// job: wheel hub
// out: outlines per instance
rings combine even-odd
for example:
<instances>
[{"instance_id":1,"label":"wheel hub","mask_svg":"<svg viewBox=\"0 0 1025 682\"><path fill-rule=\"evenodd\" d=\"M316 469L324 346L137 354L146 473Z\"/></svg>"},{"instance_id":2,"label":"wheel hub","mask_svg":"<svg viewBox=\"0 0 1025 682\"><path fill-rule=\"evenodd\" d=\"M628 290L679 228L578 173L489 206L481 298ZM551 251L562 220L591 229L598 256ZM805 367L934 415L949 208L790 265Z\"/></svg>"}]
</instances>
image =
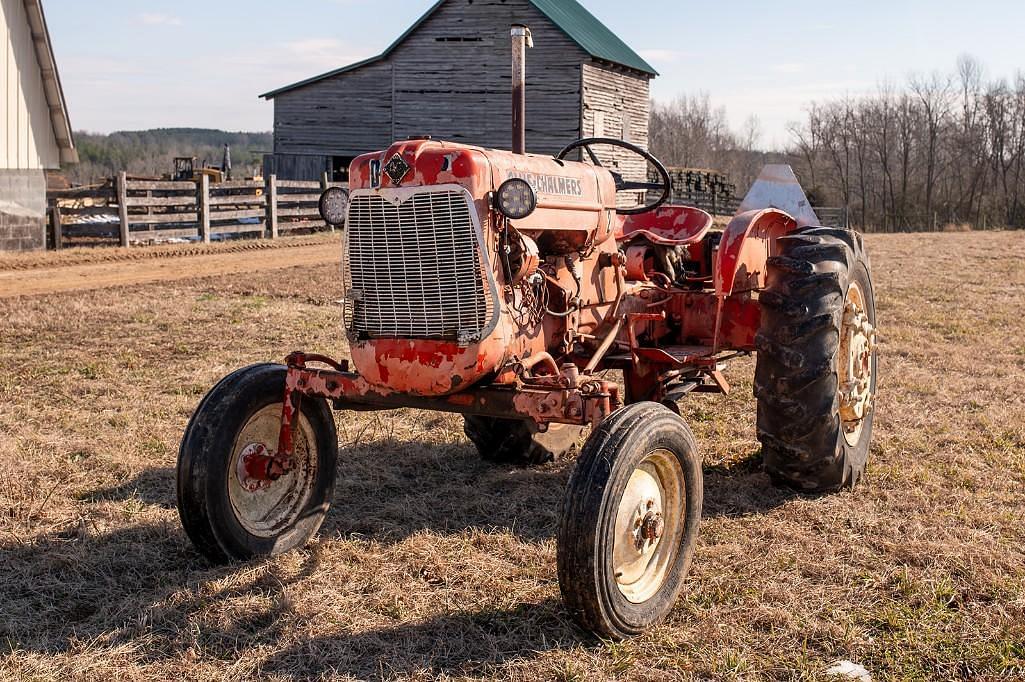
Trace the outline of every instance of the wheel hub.
<instances>
[{"instance_id":1,"label":"wheel hub","mask_svg":"<svg viewBox=\"0 0 1025 682\"><path fill-rule=\"evenodd\" d=\"M249 443L240 453L236 467L236 475L241 486L249 492L254 492L268 488L288 472L288 467L283 466L279 458L273 455L263 443Z\"/></svg>"},{"instance_id":2,"label":"wheel hub","mask_svg":"<svg viewBox=\"0 0 1025 682\"><path fill-rule=\"evenodd\" d=\"M281 403L267 406L250 417L239 433L228 469L228 494L236 519L245 531L257 537L271 537L295 522L311 494L316 480L317 456L312 428L305 416L300 416L295 433L295 448L291 459L283 462L266 444L277 442L281 420Z\"/></svg>"},{"instance_id":3,"label":"wheel hub","mask_svg":"<svg viewBox=\"0 0 1025 682\"><path fill-rule=\"evenodd\" d=\"M685 494L682 470L674 455L666 450L657 450L647 456L632 474L619 502L613 541L613 572L621 593L632 603L642 603L652 597L663 585L682 536L685 516Z\"/></svg>"},{"instance_id":4,"label":"wheel hub","mask_svg":"<svg viewBox=\"0 0 1025 682\"><path fill-rule=\"evenodd\" d=\"M661 538L665 529L665 522L661 512L648 512L643 521L640 528L640 538L645 542L653 542Z\"/></svg>"},{"instance_id":5,"label":"wheel hub","mask_svg":"<svg viewBox=\"0 0 1025 682\"><path fill-rule=\"evenodd\" d=\"M841 329L839 358L838 362L840 415L845 437L852 446L858 442L866 418L873 410L873 356L877 347L876 329L869 320L864 295L859 285L852 284L847 296Z\"/></svg>"}]
</instances>

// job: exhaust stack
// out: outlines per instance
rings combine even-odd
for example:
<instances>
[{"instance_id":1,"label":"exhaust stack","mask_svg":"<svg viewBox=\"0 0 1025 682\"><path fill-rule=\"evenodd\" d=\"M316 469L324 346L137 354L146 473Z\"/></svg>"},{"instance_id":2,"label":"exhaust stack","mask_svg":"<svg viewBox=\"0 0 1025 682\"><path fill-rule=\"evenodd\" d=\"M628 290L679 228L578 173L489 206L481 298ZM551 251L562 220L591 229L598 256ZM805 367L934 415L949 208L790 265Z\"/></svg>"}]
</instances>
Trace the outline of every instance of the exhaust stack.
<instances>
[{"instance_id":1,"label":"exhaust stack","mask_svg":"<svg viewBox=\"0 0 1025 682\"><path fill-rule=\"evenodd\" d=\"M526 72L526 49L533 47L532 35L529 28L523 25L513 25L511 29L512 51L512 151L516 154L525 154L526 108L525 88Z\"/></svg>"}]
</instances>

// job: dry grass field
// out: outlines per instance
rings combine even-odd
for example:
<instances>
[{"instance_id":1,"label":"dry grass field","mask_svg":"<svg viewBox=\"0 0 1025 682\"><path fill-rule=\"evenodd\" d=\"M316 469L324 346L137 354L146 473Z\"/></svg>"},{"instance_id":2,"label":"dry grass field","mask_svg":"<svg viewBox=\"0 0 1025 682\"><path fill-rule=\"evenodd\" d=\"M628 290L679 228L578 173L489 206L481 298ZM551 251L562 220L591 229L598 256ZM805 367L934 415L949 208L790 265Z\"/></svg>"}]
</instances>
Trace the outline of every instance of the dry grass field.
<instances>
[{"instance_id":1,"label":"dry grass field","mask_svg":"<svg viewBox=\"0 0 1025 682\"><path fill-rule=\"evenodd\" d=\"M240 365L281 358L296 347L342 355L335 265L217 276L119 289L0 299L0 679L502 679L531 680L821 679L828 665L845 658L866 666L877 679L1025 679L1025 260L1025 233L871 236L882 331L882 368L876 433L867 478L855 492L815 498L774 489L760 470L750 360L731 366L732 397L697 396L682 406L704 450L706 485L703 534L686 592L666 626L622 645L595 641L577 629L561 607L555 569L555 522L572 461L527 471L483 464L462 435L460 418L414 411L338 417L341 455L334 507L318 539L306 549L273 560L223 568L209 566L187 541L174 508L174 469L179 437L200 396L220 377Z\"/></svg>"}]
</instances>

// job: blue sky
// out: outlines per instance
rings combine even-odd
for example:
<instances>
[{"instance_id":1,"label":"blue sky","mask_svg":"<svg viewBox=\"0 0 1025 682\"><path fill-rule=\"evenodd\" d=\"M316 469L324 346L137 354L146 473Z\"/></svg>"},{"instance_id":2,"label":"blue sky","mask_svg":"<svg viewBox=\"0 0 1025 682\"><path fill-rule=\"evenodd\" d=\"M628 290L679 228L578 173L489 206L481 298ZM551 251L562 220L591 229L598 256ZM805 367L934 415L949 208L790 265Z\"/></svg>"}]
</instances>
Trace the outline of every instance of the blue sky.
<instances>
[{"instance_id":1,"label":"blue sky","mask_svg":"<svg viewBox=\"0 0 1025 682\"><path fill-rule=\"evenodd\" d=\"M1011 77L1025 66L1025 0L862 0L854 1L809 0L697 2L675 0L582 0L585 5L662 73L653 83L653 98L666 101L681 93L707 92L715 104L725 106L735 127L753 114L761 120L763 146L776 147L787 143L786 123L800 119L811 101L871 92L882 82L903 82L909 74L953 70L958 54L972 54L986 66L988 77ZM124 129L187 126L269 131L272 124L272 106L256 97L263 92L378 53L433 4L433 0L175 0L44 1L74 128L100 132Z\"/></svg>"}]
</instances>

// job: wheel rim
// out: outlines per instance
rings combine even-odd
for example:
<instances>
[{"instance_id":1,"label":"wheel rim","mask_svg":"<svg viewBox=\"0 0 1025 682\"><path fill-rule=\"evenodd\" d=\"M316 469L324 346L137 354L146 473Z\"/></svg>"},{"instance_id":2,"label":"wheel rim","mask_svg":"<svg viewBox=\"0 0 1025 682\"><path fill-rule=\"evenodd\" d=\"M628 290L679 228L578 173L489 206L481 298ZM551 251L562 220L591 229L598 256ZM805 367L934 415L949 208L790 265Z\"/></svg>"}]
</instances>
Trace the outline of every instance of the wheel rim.
<instances>
[{"instance_id":1,"label":"wheel rim","mask_svg":"<svg viewBox=\"0 0 1025 682\"><path fill-rule=\"evenodd\" d=\"M686 513L686 487L683 470L677 457L669 450L659 449L649 453L631 475L618 507L613 546L613 567L618 589L630 603L640 604L651 599L663 585L676 557L683 538Z\"/></svg>"},{"instance_id":2,"label":"wheel rim","mask_svg":"<svg viewBox=\"0 0 1025 682\"><path fill-rule=\"evenodd\" d=\"M846 296L838 357L839 393L840 415L844 436L849 445L854 446L860 441L866 420L873 408L873 357L876 347L876 331L869 318L864 293L859 283L852 283Z\"/></svg>"},{"instance_id":3,"label":"wheel rim","mask_svg":"<svg viewBox=\"0 0 1025 682\"><path fill-rule=\"evenodd\" d=\"M293 433L294 445L294 468L275 481L262 481L257 485L246 474L244 457L272 453L276 448L280 430L282 403L276 403L263 408L251 416L238 434L230 460L227 479L229 497L234 514L240 525L251 535L264 538L276 536L298 521L312 494L316 479L318 460L314 430L308 419L300 413L297 426Z\"/></svg>"}]
</instances>

